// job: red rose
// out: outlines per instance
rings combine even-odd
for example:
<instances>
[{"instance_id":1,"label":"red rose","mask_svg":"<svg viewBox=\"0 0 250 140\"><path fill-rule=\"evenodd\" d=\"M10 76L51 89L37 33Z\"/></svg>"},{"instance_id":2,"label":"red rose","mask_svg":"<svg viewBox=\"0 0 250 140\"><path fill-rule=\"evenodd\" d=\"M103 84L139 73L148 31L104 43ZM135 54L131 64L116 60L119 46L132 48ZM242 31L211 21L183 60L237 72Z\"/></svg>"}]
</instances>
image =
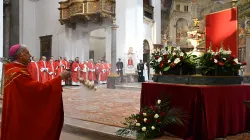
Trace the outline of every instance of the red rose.
<instances>
[{"instance_id":1,"label":"red rose","mask_svg":"<svg viewBox=\"0 0 250 140\"><path fill-rule=\"evenodd\" d=\"M224 66L224 63L222 62L218 62L218 65L223 66Z\"/></svg>"},{"instance_id":2,"label":"red rose","mask_svg":"<svg viewBox=\"0 0 250 140\"><path fill-rule=\"evenodd\" d=\"M159 58L158 54L157 56L156 54L155 59L158 60Z\"/></svg>"},{"instance_id":3,"label":"red rose","mask_svg":"<svg viewBox=\"0 0 250 140\"><path fill-rule=\"evenodd\" d=\"M177 58L177 55L174 55L174 58Z\"/></svg>"},{"instance_id":4,"label":"red rose","mask_svg":"<svg viewBox=\"0 0 250 140\"><path fill-rule=\"evenodd\" d=\"M234 60L232 64L235 65L237 64Z\"/></svg>"},{"instance_id":5,"label":"red rose","mask_svg":"<svg viewBox=\"0 0 250 140\"><path fill-rule=\"evenodd\" d=\"M164 59L167 63L168 61L168 55L166 53L164 56Z\"/></svg>"},{"instance_id":6,"label":"red rose","mask_svg":"<svg viewBox=\"0 0 250 140\"><path fill-rule=\"evenodd\" d=\"M243 60L242 65L246 65L246 62L244 61Z\"/></svg>"},{"instance_id":7,"label":"red rose","mask_svg":"<svg viewBox=\"0 0 250 140\"><path fill-rule=\"evenodd\" d=\"M214 59L215 57L215 59L219 59L219 55L215 55Z\"/></svg>"},{"instance_id":8,"label":"red rose","mask_svg":"<svg viewBox=\"0 0 250 140\"><path fill-rule=\"evenodd\" d=\"M151 121L149 119L145 122L148 124L150 124Z\"/></svg>"},{"instance_id":9,"label":"red rose","mask_svg":"<svg viewBox=\"0 0 250 140\"><path fill-rule=\"evenodd\" d=\"M155 106L153 109L155 110L153 111L157 111L158 109L159 108Z\"/></svg>"},{"instance_id":10,"label":"red rose","mask_svg":"<svg viewBox=\"0 0 250 140\"><path fill-rule=\"evenodd\" d=\"M180 60L183 60L183 56L180 56Z\"/></svg>"},{"instance_id":11,"label":"red rose","mask_svg":"<svg viewBox=\"0 0 250 140\"><path fill-rule=\"evenodd\" d=\"M170 65L170 66L172 69L175 65L173 61Z\"/></svg>"},{"instance_id":12,"label":"red rose","mask_svg":"<svg viewBox=\"0 0 250 140\"><path fill-rule=\"evenodd\" d=\"M154 106L150 105L150 109L153 109L153 107Z\"/></svg>"},{"instance_id":13,"label":"red rose","mask_svg":"<svg viewBox=\"0 0 250 140\"><path fill-rule=\"evenodd\" d=\"M160 63L160 68L162 69L164 66L164 62L162 60Z\"/></svg>"},{"instance_id":14,"label":"red rose","mask_svg":"<svg viewBox=\"0 0 250 140\"><path fill-rule=\"evenodd\" d=\"M210 61L213 62L214 62L214 58L210 58Z\"/></svg>"},{"instance_id":15,"label":"red rose","mask_svg":"<svg viewBox=\"0 0 250 140\"><path fill-rule=\"evenodd\" d=\"M161 121L160 120L156 120L157 123L161 123Z\"/></svg>"},{"instance_id":16,"label":"red rose","mask_svg":"<svg viewBox=\"0 0 250 140\"><path fill-rule=\"evenodd\" d=\"M235 57L235 55L231 55L230 58L230 60L233 60Z\"/></svg>"},{"instance_id":17,"label":"red rose","mask_svg":"<svg viewBox=\"0 0 250 140\"><path fill-rule=\"evenodd\" d=\"M137 122L140 122L143 121L139 118L137 118Z\"/></svg>"},{"instance_id":18,"label":"red rose","mask_svg":"<svg viewBox=\"0 0 250 140\"><path fill-rule=\"evenodd\" d=\"M161 112L160 116L163 116L161 117L165 116L165 112Z\"/></svg>"}]
</instances>

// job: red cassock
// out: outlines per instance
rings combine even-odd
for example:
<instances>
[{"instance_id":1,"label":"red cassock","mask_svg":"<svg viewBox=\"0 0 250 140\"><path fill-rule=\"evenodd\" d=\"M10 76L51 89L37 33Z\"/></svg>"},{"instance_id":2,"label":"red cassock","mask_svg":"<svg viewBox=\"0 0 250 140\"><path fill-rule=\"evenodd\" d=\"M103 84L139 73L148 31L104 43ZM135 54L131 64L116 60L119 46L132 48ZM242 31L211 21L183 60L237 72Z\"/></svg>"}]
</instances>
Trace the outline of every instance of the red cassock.
<instances>
[{"instance_id":1,"label":"red cassock","mask_svg":"<svg viewBox=\"0 0 250 140\"><path fill-rule=\"evenodd\" d=\"M70 69L70 63L66 60L62 60L62 63L65 64L65 69Z\"/></svg>"},{"instance_id":2,"label":"red cassock","mask_svg":"<svg viewBox=\"0 0 250 140\"><path fill-rule=\"evenodd\" d=\"M62 98L62 91L61 80L60 75L52 80L42 83L32 79L31 75L30 75L26 66L21 64L13 62L9 64L5 64L4 69L4 75L3 79L4 83L3 90L4 90L2 115L1 128L1 140L59 140L60 134L62 129L64 118Z\"/></svg>"},{"instance_id":3,"label":"red cassock","mask_svg":"<svg viewBox=\"0 0 250 140\"><path fill-rule=\"evenodd\" d=\"M87 77L86 76L87 70L87 66L84 64L80 64L80 76L81 78L86 79Z\"/></svg>"},{"instance_id":4,"label":"red cassock","mask_svg":"<svg viewBox=\"0 0 250 140\"><path fill-rule=\"evenodd\" d=\"M37 81L41 82L41 79L39 66L37 62L33 61L29 63L28 67L28 71L31 75L32 78Z\"/></svg>"},{"instance_id":5,"label":"red cassock","mask_svg":"<svg viewBox=\"0 0 250 140\"><path fill-rule=\"evenodd\" d=\"M72 76L72 82L78 83L79 82L80 72L80 64L76 62L75 61L72 65L72 70L71 68Z\"/></svg>"},{"instance_id":6,"label":"red cassock","mask_svg":"<svg viewBox=\"0 0 250 140\"><path fill-rule=\"evenodd\" d=\"M106 83L107 77L107 73L106 75L107 70L106 69L105 64L100 64L99 67L100 72L99 75L99 83Z\"/></svg>"},{"instance_id":7,"label":"red cassock","mask_svg":"<svg viewBox=\"0 0 250 140\"><path fill-rule=\"evenodd\" d=\"M91 81L96 81L96 76L95 69L95 65L94 64L89 62L88 65L88 79Z\"/></svg>"},{"instance_id":8,"label":"red cassock","mask_svg":"<svg viewBox=\"0 0 250 140\"><path fill-rule=\"evenodd\" d=\"M59 60L56 64L56 68L57 74L59 74L66 69L66 61L62 60Z\"/></svg>"},{"instance_id":9,"label":"red cassock","mask_svg":"<svg viewBox=\"0 0 250 140\"><path fill-rule=\"evenodd\" d=\"M49 80L49 76L48 71L47 62L45 61L40 60L39 63L38 61L40 72L39 70L41 78L41 82L44 83L48 81Z\"/></svg>"},{"instance_id":10,"label":"red cassock","mask_svg":"<svg viewBox=\"0 0 250 140\"><path fill-rule=\"evenodd\" d=\"M47 64L49 76L49 80L54 79L56 77L57 73L56 66L57 68L57 63L54 61L50 62L50 60Z\"/></svg>"}]
</instances>

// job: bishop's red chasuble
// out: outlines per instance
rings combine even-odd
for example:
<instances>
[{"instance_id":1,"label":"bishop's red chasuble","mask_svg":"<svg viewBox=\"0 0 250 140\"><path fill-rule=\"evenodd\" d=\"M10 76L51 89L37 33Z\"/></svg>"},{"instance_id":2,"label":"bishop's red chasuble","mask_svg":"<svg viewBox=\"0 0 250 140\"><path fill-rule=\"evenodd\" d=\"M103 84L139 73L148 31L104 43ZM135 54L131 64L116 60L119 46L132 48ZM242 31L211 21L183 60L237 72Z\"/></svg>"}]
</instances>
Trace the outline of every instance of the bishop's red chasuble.
<instances>
[{"instance_id":1,"label":"bishop's red chasuble","mask_svg":"<svg viewBox=\"0 0 250 140\"><path fill-rule=\"evenodd\" d=\"M4 88L2 117L1 128L1 140L59 140L60 135L63 124L64 115L63 111L61 77L59 76L51 80L43 83L33 80L30 74L27 69L27 67L21 64L13 62L9 64L5 64L4 71L4 84L3 88Z\"/></svg>"}]
</instances>

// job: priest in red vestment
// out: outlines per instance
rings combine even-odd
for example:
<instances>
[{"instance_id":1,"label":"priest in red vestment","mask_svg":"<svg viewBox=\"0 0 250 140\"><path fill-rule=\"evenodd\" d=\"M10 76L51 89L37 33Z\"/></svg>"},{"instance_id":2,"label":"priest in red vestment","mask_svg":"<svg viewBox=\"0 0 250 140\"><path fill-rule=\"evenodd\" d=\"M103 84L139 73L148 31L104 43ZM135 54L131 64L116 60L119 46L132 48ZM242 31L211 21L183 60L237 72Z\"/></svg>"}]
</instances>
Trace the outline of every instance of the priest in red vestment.
<instances>
[{"instance_id":1,"label":"priest in red vestment","mask_svg":"<svg viewBox=\"0 0 250 140\"><path fill-rule=\"evenodd\" d=\"M104 61L101 61L100 65L99 66L99 72L100 70L99 74L98 83L103 84L107 83L107 70L105 66Z\"/></svg>"},{"instance_id":2,"label":"priest in red vestment","mask_svg":"<svg viewBox=\"0 0 250 140\"><path fill-rule=\"evenodd\" d=\"M80 76L81 78L86 80L87 78L87 67L84 61L81 65L80 63Z\"/></svg>"},{"instance_id":3,"label":"priest in red vestment","mask_svg":"<svg viewBox=\"0 0 250 140\"><path fill-rule=\"evenodd\" d=\"M63 71L66 70L66 64L67 66L66 61L62 60L62 57L59 56L58 58L58 62L56 64L56 68L57 74L59 74ZM61 83L63 84L61 85L65 85L65 81L63 79Z\"/></svg>"},{"instance_id":4,"label":"priest in red vestment","mask_svg":"<svg viewBox=\"0 0 250 140\"><path fill-rule=\"evenodd\" d=\"M38 62L40 71L41 81L43 83L47 82L49 79L48 69L47 64L46 57L44 56L42 56L42 59Z\"/></svg>"},{"instance_id":5,"label":"priest in red vestment","mask_svg":"<svg viewBox=\"0 0 250 140\"><path fill-rule=\"evenodd\" d=\"M28 70L31 75L32 78L37 81L41 82L41 79L39 67L38 63L36 61L36 57L34 56L30 59L32 59L28 66Z\"/></svg>"},{"instance_id":6,"label":"priest in red vestment","mask_svg":"<svg viewBox=\"0 0 250 140\"><path fill-rule=\"evenodd\" d=\"M10 50L9 55L12 62L4 65L4 69L3 82L3 107L2 111L1 132L1 140L59 140L63 124L64 118L63 106L62 97L62 92L61 79L63 79L70 76L70 72L65 71L58 76L52 80L42 83L32 79L31 75L28 71L27 67L30 61L30 55L28 50L26 46L18 44L11 47Z\"/></svg>"},{"instance_id":7,"label":"priest in red vestment","mask_svg":"<svg viewBox=\"0 0 250 140\"><path fill-rule=\"evenodd\" d=\"M76 57L74 62L73 62L71 71L72 73L72 85L80 85L80 80L79 82L80 74L80 68L79 57Z\"/></svg>"},{"instance_id":8,"label":"priest in red vestment","mask_svg":"<svg viewBox=\"0 0 250 140\"><path fill-rule=\"evenodd\" d=\"M65 65L65 69L71 71L70 68L70 64L68 60L67 61L67 57L64 57L62 61L63 61ZM71 82L70 78L71 80L71 77L67 78L65 80L65 85L71 85L70 80Z\"/></svg>"},{"instance_id":9,"label":"priest in red vestment","mask_svg":"<svg viewBox=\"0 0 250 140\"><path fill-rule=\"evenodd\" d=\"M47 67L48 67L49 79L50 80L55 78L57 74L57 69L56 71L57 64L54 60L53 57L51 57L49 62L46 64L48 64Z\"/></svg>"},{"instance_id":10,"label":"priest in red vestment","mask_svg":"<svg viewBox=\"0 0 250 140\"><path fill-rule=\"evenodd\" d=\"M96 81L95 67L95 64L93 63L93 59L90 59L88 63L88 79L91 81Z\"/></svg>"}]
</instances>

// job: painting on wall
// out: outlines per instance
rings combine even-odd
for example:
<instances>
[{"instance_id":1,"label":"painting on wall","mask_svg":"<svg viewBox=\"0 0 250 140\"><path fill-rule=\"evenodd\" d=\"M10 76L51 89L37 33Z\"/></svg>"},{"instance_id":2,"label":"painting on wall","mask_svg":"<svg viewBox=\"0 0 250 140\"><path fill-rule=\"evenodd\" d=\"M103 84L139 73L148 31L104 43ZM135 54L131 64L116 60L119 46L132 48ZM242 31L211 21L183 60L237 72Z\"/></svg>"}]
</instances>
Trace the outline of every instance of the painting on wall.
<instances>
[{"instance_id":1,"label":"painting on wall","mask_svg":"<svg viewBox=\"0 0 250 140\"><path fill-rule=\"evenodd\" d=\"M188 24L187 20L182 18L181 18L177 20L176 27L176 44L180 46L183 46L188 45L187 37L188 38L187 32L189 31Z\"/></svg>"}]
</instances>

